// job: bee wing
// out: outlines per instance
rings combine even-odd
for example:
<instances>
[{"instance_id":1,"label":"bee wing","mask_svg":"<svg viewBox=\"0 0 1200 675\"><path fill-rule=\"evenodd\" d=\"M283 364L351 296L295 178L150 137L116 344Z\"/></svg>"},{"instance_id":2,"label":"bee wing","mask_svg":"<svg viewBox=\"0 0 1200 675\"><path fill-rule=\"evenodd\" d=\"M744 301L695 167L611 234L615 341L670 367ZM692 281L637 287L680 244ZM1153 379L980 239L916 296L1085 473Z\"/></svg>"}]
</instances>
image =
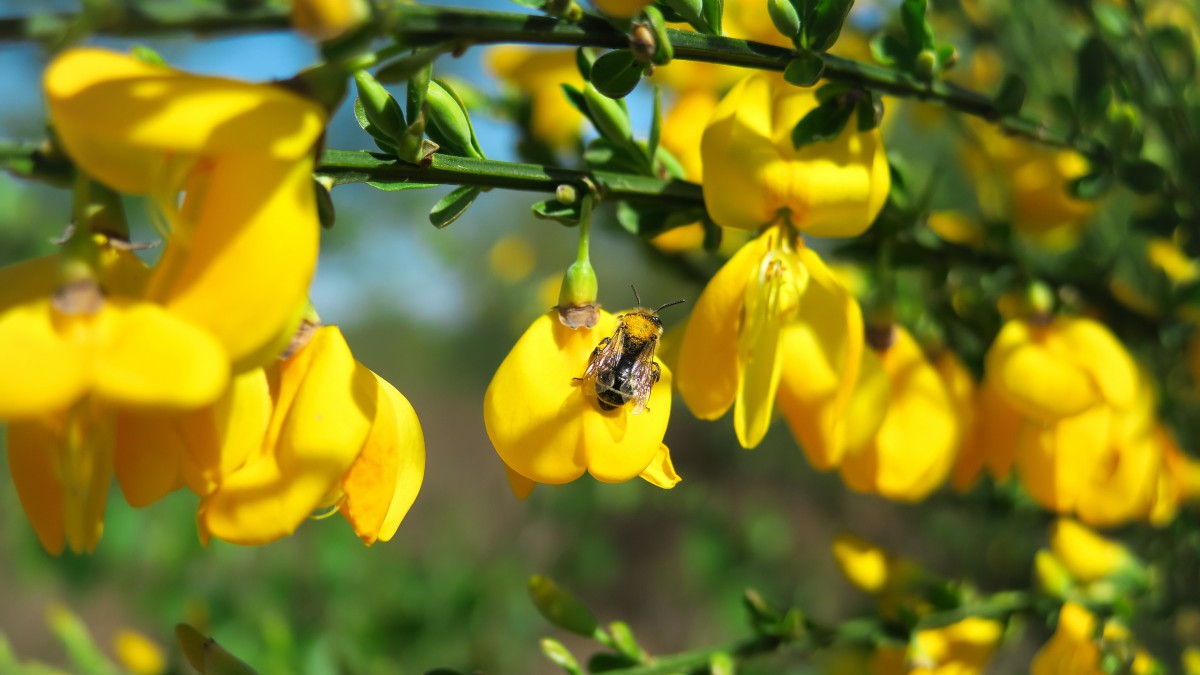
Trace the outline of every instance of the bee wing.
<instances>
[{"instance_id":1,"label":"bee wing","mask_svg":"<svg viewBox=\"0 0 1200 675\"><path fill-rule=\"evenodd\" d=\"M657 371L654 361L654 357L656 342L652 342L642 350L632 368L629 382L632 392L631 403L631 413L636 415L646 411L652 388L656 381L655 375Z\"/></svg>"},{"instance_id":2,"label":"bee wing","mask_svg":"<svg viewBox=\"0 0 1200 675\"><path fill-rule=\"evenodd\" d=\"M597 388L612 389L615 376L615 369L623 354L623 328L618 325L613 335L606 344L591 355L586 369L582 378L584 391L586 395L594 398L597 394Z\"/></svg>"}]
</instances>

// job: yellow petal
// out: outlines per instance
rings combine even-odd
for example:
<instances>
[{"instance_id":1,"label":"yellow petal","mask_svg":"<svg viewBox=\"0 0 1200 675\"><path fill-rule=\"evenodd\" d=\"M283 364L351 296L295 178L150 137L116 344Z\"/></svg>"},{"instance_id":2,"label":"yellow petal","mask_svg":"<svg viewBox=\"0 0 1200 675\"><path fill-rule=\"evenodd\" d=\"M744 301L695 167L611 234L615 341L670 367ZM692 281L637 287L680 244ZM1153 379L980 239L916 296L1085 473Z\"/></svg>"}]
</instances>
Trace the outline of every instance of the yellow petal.
<instances>
[{"instance_id":1,"label":"yellow petal","mask_svg":"<svg viewBox=\"0 0 1200 675\"><path fill-rule=\"evenodd\" d=\"M771 98L772 88L770 78L750 76L740 81L718 104L702 137L701 154L704 169L705 201L708 212L718 225L739 229L754 230L774 222L781 204L767 189L765 175L769 173L786 176L787 168L772 140Z\"/></svg>"},{"instance_id":2,"label":"yellow petal","mask_svg":"<svg viewBox=\"0 0 1200 675\"><path fill-rule=\"evenodd\" d=\"M836 536L832 545L834 558L843 574L853 585L868 593L875 594L880 593L888 583L890 566L886 552L877 546L856 536L842 533Z\"/></svg>"},{"instance_id":3,"label":"yellow petal","mask_svg":"<svg viewBox=\"0 0 1200 675\"><path fill-rule=\"evenodd\" d=\"M167 408L193 408L213 402L224 390L228 381L228 361L219 344L206 332L155 305L137 302L127 307L109 304L115 316L106 351L96 356L94 386L97 397L122 405Z\"/></svg>"},{"instance_id":4,"label":"yellow petal","mask_svg":"<svg viewBox=\"0 0 1200 675\"><path fill-rule=\"evenodd\" d=\"M744 292L743 317L738 336L738 361L740 377L734 405L734 427L740 444L745 448L757 447L769 427L783 366L781 333L785 325L797 314L800 297L808 284L807 272L794 257L777 250L770 250L752 274Z\"/></svg>"},{"instance_id":5,"label":"yellow petal","mask_svg":"<svg viewBox=\"0 0 1200 675\"><path fill-rule=\"evenodd\" d=\"M143 414L121 411L117 417L117 434L114 455L114 471L126 500L132 506L139 508L153 503L182 486L181 466L188 442L183 436L177 418L189 413L165 414Z\"/></svg>"},{"instance_id":6,"label":"yellow petal","mask_svg":"<svg viewBox=\"0 0 1200 675\"><path fill-rule=\"evenodd\" d=\"M145 194L161 188L172 156L233 154L248 158L258 150L276 158L294 161L309 154L324 125L324 115L319 106L279 87L192 75L149 64L129 56L94 48L79 48L62 52L47 68L44 78L47 98L56 133L71 156L87 172L121 193Z\"/></svg>"},{"instance_id":7,"label":"yellow petal","mask_svg":"<svg viewBox=\"0 0 1200 675\"><path fill-rule=\"evenodd\" d=\"M200 195L191 195L184 208L194 208L194 222L169 240L162 259L149 283L148 298L163 304L172 313L209 330L225 348L237 371L264 364L279 353L267 350L287 341L300 317L296 309L304 305L316 262L319 227L311 181L312 159L283 162L260 156L241 156L214 166Z\"/></svg>"},{"instance_id":8,"label":"yellow petal","mask_svg":"<svg viewBox=\"0 0 1200 675\"><path fill-rule=\"evenodd\" d=\"M1127 549L1119 543L1104 538L1075 521L1067 518L1060 518L1050 527L1050 548L1075 580L1086 584L1108 577L1132 562L1131 555Z\"/></svg>"},{"instance_id":9,"label":"yellow petal","mask_svg":"<svg viewBox=\"0 0 1200 675\"><path fill-rule=\"evenodd\" d=\"M1104 325L1087 318L1059 320L1060 333L1066 348L1065 353L1079 367L1090 375L1095 385L1108 404L1120 408L1131 407L1138 392L1138 375L1135 363L1122 345Z\"/></svg>"},{"instance_id":10,"label":"yellow petal","mask_svg":"<svg viewBox=\"0 0 1200 675\"><path fill-rule=\"evenodd\" d=\"M324 41L334 39L346 33L371 17L371 7L366 0L294 0L292 7L292 22L296 29L314 39Z\"/></svg>"},{"instance_id":11,"label":"yellow petal","mask_svg":"<svg viewBox=\"0 0 1200 675\"><path fill-rule=\"evenodd\" d=\"M822 470L837 466L844 452L845 432L843 420L853 394L863 356L863 328L861 312L857 303L838 282L814 251L806 248L798 253L811 278L801 302L799 315L784 334L786 360L779 390L779 404L788 423L812 466Z\"/></svg>"},{"instance_id":12,"label":"yellow petal","mask_svg":"<svg viewBox=\"0 0 1200 675\"><path fill-rule=\"evenodd\" d=\"M604 13L610 16L620 18L632 18L642 11L653 0L591 0L593 4Z\"/></svg>"},{"instance_id":13,"label":"yellow petal","mask_svg":"<svg viewBox=\"0 0 1200 675\"><path fill-rule=\"evenodd\" d=\"M665 444L661 444L659 449L652 461L640 475L641 478L658 487L665 489L671 489L681 481L673 466L668 448Z\"/></svg>"},{"instance_id":14,"label":"yellow petal","mask_svg":"<svg viewBox=\"0 0 1200 675\"><path fill-rule=\"evenodd\" d=\"M82 344L60 334L56 327L54 314L48 301L20 305L0 314L0 379L7 384L0 386L0 419L14 419L65 409L83 395L89 383L88 358Z\"/></svg>"},{"instance_id":15,"label":"yellow petal","mask_svg":"<svg viewBox=\"0 0 1200 675\"><path fill-rule=\"evenodd\" d=\"M580 381L590 356L603 338L612 336L617 319L603 310L595 329L571 330L560 323L554 310L536 319L501 363L484 396L484 421L489 437L505 465L527 478L539 483L560 484L574 480L587 471L603 482L623 482L639 475L651 463L662 441L670 411L670 371L662 367L662 380L653 387L646 411L638 415L629 414L628 406L602 413L593 397L582 391Z\"/></svg>"},{"instance_id":16,"label":"yellow petal","mask_svg":"<svg viewBox=\"0 0 1200 675\"><path fill-rule=\"evenodd\" d=\"M8 463L14 485L26 516L46 551L53 555L59 555L63 551L65 539L63 487L57 476L53 448L60 444L65 431L65 415L10 422L7 432Z\"/></svg>"},{"instance_id":17,"label":"yellow petal","mask_svg":"<svg viewBox=\"0 0 1200 675\"><path fill-rule=\"evenodd\" d=\"M1070 360L1069 349L1059 348L1056 326L1049 327L1035 326L1024 320L1017 319L1008 322L1000 331L986 357L987 376L1001 394L1023 414L1042 420L1049 421L1078 414L1099 402L1099 394L1091 377Z\"/></svg>"},{"instance_id":18,"label":"yellow petal","mask_svg":"<svg viewBox=\"0 0 1200 675\"><path fill-rule=\"evenodd\" d=\"M338 328L327 325L317 330L309 344L286 361L281 362L271 425L264 447L224 480L217 490L203 500L198 515L202 538L213 536L236 543L249 544L265 543L290 534L325 500L361 451L377 406L377 385L373 374L354 360Z\"/></svg>"},{"instance_id":19,"label":"yellow petal","mask_svg":"<svg viewBox=\"0 0 1200 675\"><path fill-rule=\"evenodd\" d=\"M361 452L341 481L345 498L341 506L341 512L368 546L378 540L389 541L415 499L424 476L424 439L413 407L394 387L376 375L379 405L370 431Z\"/></svg>"},{"instance_id":20,"label":"yellow petal","mask_svg":"<svg viewBox=\"0 0 1200 675\"><path fill-rule=\"evenodd\" d=\"M1111 425L1111 411L1103 406L1097 406L1086 412L1048 424L1034 431L1033 442L1018 442L1015 463L1023 485L1037 503L1048 509L1060 512L1068 512L1074 509L1082 490L1090 475L1109 452L1108 444Z\"/></svg>"},{"instance_id":21,"label":"yellow petal","mask_svg":"<svg viewBox=\"0 0 1200 675\"><path fill-rule=\"evenodd\" d=\"M181 468L184 480L192 491L201 496L207 495L214 491L225 477L242 467L251 454L263 448L272 416L272 400L267 374L263 369L255 369L233 377L226 392L213 405L173 418L186 442Z\"/></svg>"},{"instance_id":22,"label":"yellow petal","mask_svg":"<svg viewBox=\"0 0 1200 675\"><path fill-rule=\"evenodd\" d=\"M989 381L985 381L979 392L979 412L972 444L978 447L978 452L992 476L998 480L1006 478L1011 470L1022 428L1028 424Z\"/></svg>"},{"instance_id":23,"label":"yellow petal","mask_svg":"<svg viewBox=\"0 0 1200 675\"><path fill-rule=\"evenodd\" d=\"M1146 433L1140 437L1122 442L1114 447L1090 467L1080 467L1079 472L1085 474L1076 505L1076 512L1081 521L1097 527L1112 527L1134 520L1146 520L1154 506L1163 462L1162 448L1159 437L1152 433Z\"/></svg>"},{"instance_id":24,"label":"yellow petal","mask_svg":"<svg viewBox=\"0 0 1200 675\"><path fill-rule=\"evenodd\" d=\"M37 299L49 296L53 291L58 279L61 257L55 253L0 267L0 314L18 305L35 302Z\"/></svg>"},{"instance_id":25,"label":"yellow petal","mask_svg":"<svg viewBox=\"0 0 1200 675\"><path fill-rule=\"evenodd\" d=\"M679 348L676 374L678 389L685 403L695 416L702 419L720 418L734 402L739 379L737 358L738 338L747 282L765 257L769 241L764 235L744 245L710 280L690 313Z\"/></svg>"}]
</instances>

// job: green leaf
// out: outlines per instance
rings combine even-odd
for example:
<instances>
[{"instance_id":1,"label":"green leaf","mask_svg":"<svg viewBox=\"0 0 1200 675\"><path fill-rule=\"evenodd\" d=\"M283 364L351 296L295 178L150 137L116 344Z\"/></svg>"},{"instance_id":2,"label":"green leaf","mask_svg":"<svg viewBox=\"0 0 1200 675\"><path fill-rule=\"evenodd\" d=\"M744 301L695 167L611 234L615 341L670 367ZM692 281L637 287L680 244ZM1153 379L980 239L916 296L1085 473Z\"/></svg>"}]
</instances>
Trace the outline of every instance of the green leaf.
<instances>
[{"instance_id":1,"label":"green leaf","mask_svg":"<svg viewBox=\"0 0 1200 675\"><path fill-rule=\"evenodd\" d=\"M314 178L313 183L316 199L318 217L321 228L327 230L332 228L336 219L336 213L330 190L326 187L325 183Z\"/></svg>"},{"instance_id":2,"label":"green leaf","mask_svg":"<svg viewBox=\"0 0 1200 675\"><path fill-rule=\"evenodd\" d=\"M540 11L545 8L547 0L509 0L513 3L523 7Z\"/></svg>"},{"instance_id":3,"label":"green leaf","mask_svg":"<svg viewBox=\"0 0 1200 675\"><path fill-rule=\"evenodd\" d=\"M724 0L703 0L702 10L704 19L713 35L723 35L723 12Z\"/></svg>"},{"instance_id":4,"label":"green leaf","mask_svg":"<svg viewBox=\"0 0 1200 675\"><path fill-rule=\"evenodd\" d=\"M1138 194L1150 194L1160 191L1165 183L1166 173L1163 167L1149 160L1139 159L1124 164L1119 167L1119 177L1124 184Z\"/></svg>"},{"instance_id":5,"label":"green leaf","mask_svg":"<svg viewBox=\"0 0 1200 675\"><path fill-rule=\"evenodd\" d=\"M709 659L708 665L710 675L736 675L736 665L734 659L727 653L723 651L713 652Z\"/></svg>"},{"instance_id":6,"label":"green leaf","mask_svg":"<svg viewBox=\"0 0 1200 675\"><path fill-rule=\"evenodd\" d=\"M1080 123L1091 124L1101 119L1112 97L1112 89L1109 82L1110 72L1108 50L1100 36L1091 35L1081 46L1076 54L1076 76L1075 95L1076 109Z\"/></svg>"},{"instance_id":7,"label":"green leaf","mask_svg":"<svg viewBox=\"0 0 1200 675\"><path fill-rule=\"evenodd\" d=\"M149 65L160 66L166 66L168 65L161 55L153 49L147 46L138 44L133 46L130 50L131 56L140 61Z\"/></svg>"},{"instance_id":8,"label":"green leaf","mask_svg":"<svg viewBox=\"0 0 1200 675\"><path fill-rule=\"evenodd\" d=\"M540 219L554 220L568 226L578 225L581 215L581 201L570 205L562 203L554 199L537 202L531 207L531 211L534 216Z\"/></svg>"},{"instance_id":9,"label":"green leaf","mask_svg":"<svg viewBox=\"0 0 1200 675\"><path fill-rule=\"evenodd\" d=\"M1005 77L999 91L994 98L994 105L998 114L1002 116L1015 115L1019 113L1025 99L1027 88L1024 80L1015 74L1009 73Z\"/></svg>"},{"instance_id":10,"label":"green leaf","mask_svg":"<svg viewBox=\"0 0 1200 675\"><path fill-rule=\"evenodd\" d=\"M806 39L808 48L818 52L824 52L833 46L839 36L843 25L854 0L817 0L816 4L803 27L803 32Z\"/></svg>"},{"instance_id":11,"label":"green leaf","mask_svg":"<svg viewBox=\"0 0 1200 675\"><path fill-rule=\"evenodd\" d=\"M540 642L540 646L543 653L549 660L557 665L570 675L583 675L583 672L573 654L560 642L551 638L543 638Z\"/></svg>"},{"instance_id":12,"label":"green leaf","mask_svg":"<svg viewBox=\"0 0 1200 675\"><path fill-rule=\"evenodd\" d=\"M820 105L804 116L794 128L792 134L792 142L794 147L798 149L807 145L818 142L831 140L837 137L845 126L856 106L843 104L839 99L833 99Z\"/></svg>"},{"instance_id":13,"label":"green leaf","mask_svg":"<svg viewBox=\"0 0 1200 675\"><path fill-rule=\"evenodd\" d=\"M879 33L870 40L869 45L873 59L878 63L885 66L906 65L911 61L914 53L909 47L901 42L895 37L886 33Z\"/></svg>"},{"instance_id":14,"label":"green leaf","mask_svg":"<svg viewBox=\"0 0 1200 675\"><path fill-rule=\"evenodd\" d=\"M607 53L599 57L592 65L591 82L599 92L610 98L617 99L622 98L631 92L641 80L643 69L642 64L636 60L631 50L625 49L618 49Z\"/></svg>"},{"instance_id":15,"label":"green leaf","mask_svg":"<svg viewBox=\"0 0 1200 675\"><path fill-rule=\"evenodd\" d=\"M366 184L376 189L387 192L403 191L413 189L423 189L435 187L441 184L421 183L401 180L391 181L379 181L365 181Z\"/></svg>"},{"instance_id":16,"label":"green leaf","mask_svg":"<svg viewBox=\"0 0 1200 675\"><path fill-rule=\"evenodd\" d=\"M599 652L590 657L587 664L587 669L589 673L602 673L612 671L622 670L639 664L639 662L621 654L606 652Z\"/></svg>"},{"instance_id":17,"label":"green leaf","mask_svg":"<svg viewBox=\"0 0 1200 675\"><path fill-rule=\"evenodd\" d=\"M653 88L654 96L650 130L647 145L647 154L651 157L656 157L660 141L662 120L662 101L661 88L657 86Z\"/></svg>"},{"instance_id":18,"label":"green leaf","mask_svg":"<svg viewBox=\"0 0 1200 675\"><path fill-rule=\"evenodd\" d=\"M430 221L434 226L440 229L447 226L463 215L480 193L480 189L472 186L459 186L436 203L429 215Z\"/></svg>"},{"instance_id":19,"label":"green leaf","mask_svg":"<svg viewBox=\"0 0 1200 675\"><path fill-rule=\"evenodd\" d=\"M791 84L802 87L810 87L817 83L824 72L825 62L819 55L806 51L799 51L796 57L789 62L784 71L784 79Z\"/></svg>"},{"instance_id":20,"label":"green leaf","mask_svg":"<svg viewBox=\"0 0 1200 675\"><path fill-rule=\"evenodd\" d=\"M674 207L659 206L652 203L622 201L617 203L617 219L624 229L643 238L650 238L668 230L701 220L705 214L703 208L697 207L681 209Z\"/></svg>"},{"instance_id":21,"label":"green leaf","mask_svg":"<svg viewBox=\"0 0 1200 675\"><path fill-rule=\"evenodd\" d=\"M901 22L913 51L928 49L932 50L934 46L934 35L932 27L926 19L926 0L903 0L901 7Z\"/></svg>"},{"instance_id":22,"label":"green leaf","mask_svg":"<svg viewBox=\"0 0 1200 675\"><path fill-rule=\"evenodd\" d=\"M704 16L703 0L659 0L664 10L664 18L669 22L683 21L689 24L697 31L704 34L712 34L713 32ZM672 14L679 18L671 16Z\"/></svg>"},{"instance_id":23,"label":"green leaf","mask_svg":"<svg viewBox=\"0 0 1200 675\"><path fill-rule=\"evenodd\" d=\"M585 637L593 637L600 629L599 624L592 611L576 597L547 578L536 574L529 581L529 591L534 604L543 617L556 626Z\"/></svg>"},{"instance_id":24,"label":"green leaf","mask_svg":"<svg viewBox=\"0 0 1200 675\"><path fill-rule=\"evenodd\" d=\"M1090 173L1075 179L1068 184L1068 192L1076 198L1087 200L1097 199L1105 193L1111 184L1112 175L1106 171L1094 170Z\"/></svg>"},{"instance_id":25,"label":"green leaf","mask_svg":"<svg viewBox=\"0 0 1200 675\"><path fill-rule=\"evenodd\" d=\"M619 621L615 621L609 624L609 631L616 647L622 654L635 661L639 662L645 659L645 654L637 642L629 626L625 622Z\"/></svg>"},{"instance_id":26,"label":"green leaf","mask_svg":"<svg viewBox=\"0 0 1200 675\"><path fill-rule=\"evenodd\" d=\"M595 60L590 49L582 46L577 48L575 52L577 68L585 81L590 81L592 66Z\"/></svg>"},{"instance_id":27,"label":"green leaf","mask_svg":"<svg viewBox=\"0 0 1200 675\"><path fill-rule=\"evenodd\" d=\"M857 117L857 129L861 132L869 131L878 127L881 123L884 112L884 105L882 97L868 90L864 98L858 102L856 107Z\"/></svg>"}]
</instances>

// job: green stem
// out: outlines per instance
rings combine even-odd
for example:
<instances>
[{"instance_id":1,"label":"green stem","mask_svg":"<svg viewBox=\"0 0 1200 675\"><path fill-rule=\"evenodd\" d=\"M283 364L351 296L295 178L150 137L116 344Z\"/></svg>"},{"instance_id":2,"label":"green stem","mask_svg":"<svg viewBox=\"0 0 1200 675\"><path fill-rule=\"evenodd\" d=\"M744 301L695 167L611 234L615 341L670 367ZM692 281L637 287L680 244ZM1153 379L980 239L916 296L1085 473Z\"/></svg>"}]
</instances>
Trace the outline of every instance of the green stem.
<instances>
[{"instance_id":1,"label":"green stem","mask_svg":"<svg viewBox=\"0 0 1200 675\"><path fill-rule=\"evenodd\" d=\"M518 43L600 47L613 49L628 47L628 37L603 20L587 17L576 23L538 15L398 4L392 8L382 28L409 47L456 41L472 44ZM1100 146L1091 139L1048 128L1038 120L1017 115L1001 116L990 96L945 82L923 82L910 73L822 53L825 79L863 87L894 96L930 102L991 121L1007 133L1062 147L1072 147L1090 156L1098 155ZM0 42L33 39L52 40L86 18L90 32L122 36L140 36L188 32L196 34L282 30L289 26L288 14L274 8L227 14L198 13L161 19L134 12L89 16L66 14L0 19ZM676 59L699 61L756 69L782 71L795 55L793 50L751 41L666 29Z\"/></svg>"},{"instance_id":2,"label":"green stem","mask_svg":"<svg viewBox=\"0 0 1200 675\"><path fill-rule=\"evenodd\" d=\"M736 662L755 656L775 652L784 642L776 636L763 636L757 638L740 642L730 646L693 651L659 657L645 664L609 671L614 675L665 675L677 673L701 673L708 672L708 665L715 654L722 653L729 654Z\"/></svg>"},{"instance_id":3,"label":"green stem","mask_svg":"<svg viewBox=\"0 0 1200 675\"><path fill-rule=\"evenodd\" d=\"M579 240L577 248L577 262L582 263L590 264L590 230L593 202L593 198L590 192L585 192L582 198L579 225Z\"/></svg>"},{"instance_id":4,"label":"green stem","mask_svg":"<svg viewBox=\"0 0 1200 675\"><path fill-rule=\"evenodd\" d=\"M703 205L703 194L699 185L681 180L664 180L638 175L606 171L585 171L562 169L539 165L435 154L427 167L387 159L363 151L327 150L322 157L316 173L331 176L335 185L360 182L403 182L466 185L552 193L562 184L571 184L580 194L587 193L589 180L604 198L642 200L685 206Z\"/></svg>"}]
</instances>

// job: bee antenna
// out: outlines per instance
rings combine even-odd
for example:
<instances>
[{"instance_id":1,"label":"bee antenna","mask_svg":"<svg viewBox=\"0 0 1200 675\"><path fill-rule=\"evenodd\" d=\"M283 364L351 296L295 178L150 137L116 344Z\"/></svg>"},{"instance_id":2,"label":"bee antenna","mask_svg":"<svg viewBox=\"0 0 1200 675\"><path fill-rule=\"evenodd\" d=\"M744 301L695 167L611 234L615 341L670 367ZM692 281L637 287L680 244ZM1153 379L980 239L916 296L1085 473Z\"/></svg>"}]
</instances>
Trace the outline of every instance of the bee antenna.
<instances>
[{"instance_id":1,"label":"bee antenna","mask_svg":"<svg viewBox=\"0 0 1200 675\"><path fill-rule=\"evenodd\" d=\"M659 312L665 308L686 302L686 299L679 299L677 300L671 301L664 304L655 310L656 313Z\"/></svg>"},{"instance_id":2,"label":"bee antenna","mask_svg":"<svg viewBox=\"0 0 1200 675\"><path fill-rule=\"evenodd\" d=\"M635 286L631 283L631 288L635 297L636 302L638 306L641 306L641 302L640 297L637 291Z\"/></svg>"}]
</instances>

